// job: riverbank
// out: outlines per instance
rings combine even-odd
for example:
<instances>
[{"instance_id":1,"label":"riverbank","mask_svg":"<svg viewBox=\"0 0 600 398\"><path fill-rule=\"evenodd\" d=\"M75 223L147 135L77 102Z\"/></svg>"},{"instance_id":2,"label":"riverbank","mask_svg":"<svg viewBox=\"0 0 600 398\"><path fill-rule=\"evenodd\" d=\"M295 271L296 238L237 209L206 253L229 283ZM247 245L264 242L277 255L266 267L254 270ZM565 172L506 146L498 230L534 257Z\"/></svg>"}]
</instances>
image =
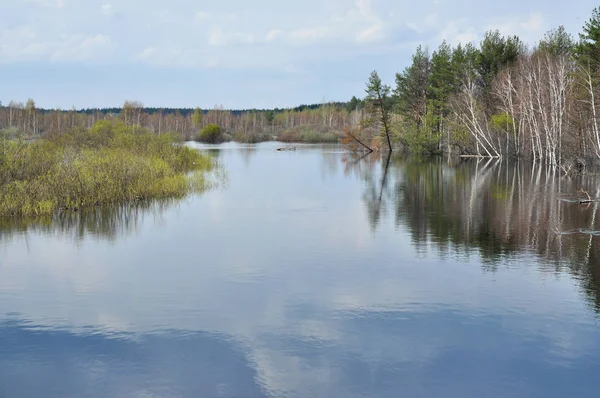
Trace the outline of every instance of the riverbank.
<instances>
[{"instance_id":1,"label":"riverbank","mask_svg":"<svg viewBox=\"0 0 600 398\"><path fill-rule=\"evenodd\" d=\"M156 135L141 127L129 126L117 121L99 121L87 130L77 130L28 143L17 140L2 140L0 148L0 216L35 216L54 213L58 209L77 210L84 207L117 204L160 198L176 198L206 188L204 175L214 167L213 161L195 150L179 144L176 138L170 134ZM185 174L195 171L192 177Z\"/></svg>"},{"instance_id":2,"label":"riverbank","mask_svg":"<svg viewBox=\"0 0 600 398\"><path fill-rule=\"evenodd\" d=\"M306 125L302 125L283 130L277 133L257 132L250 131L244 132L240 131L231 133L222 131L220 127L216 125L211 125L202 130L194 137L194 141L203 143L216 144L227 142L234 142L248 144L252 144L264 142L309 143L313 144L320 143L336 143L341 141L343 137L343 132L338 130L322 126ZM209 134L207 128L211 128Z\"/></svg>"}]
</instances>

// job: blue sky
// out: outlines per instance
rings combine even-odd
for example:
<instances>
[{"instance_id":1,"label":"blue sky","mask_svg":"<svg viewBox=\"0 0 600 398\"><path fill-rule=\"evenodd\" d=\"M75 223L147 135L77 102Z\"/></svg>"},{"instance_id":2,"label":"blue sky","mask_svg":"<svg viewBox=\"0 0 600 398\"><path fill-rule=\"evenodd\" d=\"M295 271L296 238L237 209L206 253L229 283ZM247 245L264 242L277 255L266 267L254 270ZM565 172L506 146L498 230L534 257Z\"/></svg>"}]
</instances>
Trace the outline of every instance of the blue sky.
<instances>
[{"instance_id":1,"label":"blue sky","mask_svg":"<svg viewBox=\"0 0 600 398\"><path fill-rule=\"evenodd\" d=\"M38 106L70 108L117 106L127 99L140 101L148 106L182 107L222 105L226 108L250 108L283 107L334 100L347 100L353 95L362 96L369 72L376 68L385 80L391 83L395 73L406 66L416 46L422 44L433 50L444 39L451 43L479 41L486 30L497 29L506 34L517 34L531 46L549 29L563 24L570 33L577 34L597 4L591 0L552 2L537 0L508 0L501 2L438 0L226 0L214 1L168 0L0 0L0 101L35 99Z\"/></svg>"}]
</instances>

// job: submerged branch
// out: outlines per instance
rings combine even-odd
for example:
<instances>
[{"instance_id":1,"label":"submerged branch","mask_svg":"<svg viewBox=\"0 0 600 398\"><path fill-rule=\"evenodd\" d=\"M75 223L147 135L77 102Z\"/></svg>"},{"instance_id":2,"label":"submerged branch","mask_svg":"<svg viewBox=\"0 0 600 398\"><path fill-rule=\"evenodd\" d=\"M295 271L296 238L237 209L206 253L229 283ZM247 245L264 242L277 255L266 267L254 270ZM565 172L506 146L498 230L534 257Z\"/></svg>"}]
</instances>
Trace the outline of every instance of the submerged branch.
<instances>
[{"instance_id":1,"label":"submerged branch","mask_svg":"<svg viewBox=\"0 0 600 398\"><path fill-rule=\"evenodd\" d=\"M370 154L374 150L365 144L353 134L351 133L349 129L345 129L345 133L358 143L363 147L369 151Z\"/></svg>"}]
</instances>

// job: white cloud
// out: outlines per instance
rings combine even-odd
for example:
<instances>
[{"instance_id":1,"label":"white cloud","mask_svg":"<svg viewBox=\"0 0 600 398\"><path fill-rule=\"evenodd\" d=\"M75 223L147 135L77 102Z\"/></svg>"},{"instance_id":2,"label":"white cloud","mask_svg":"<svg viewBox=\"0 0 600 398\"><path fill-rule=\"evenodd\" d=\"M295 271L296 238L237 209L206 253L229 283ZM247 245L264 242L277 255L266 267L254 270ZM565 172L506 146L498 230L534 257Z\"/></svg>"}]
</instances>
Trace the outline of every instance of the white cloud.
<instances>
[{"instance_id":1,"label":"white cloud","mask_svg":"<svg viewBox=\"0 0 600 398\"><path fill-rule=\"evenodd\" d=\"M90 36L76 36L68 38L61 42L55 43L56 48L52 51L51 58L54 61L71 62L78 61L82 61L105 58L103 57L108 54L114 45L111 37L100 34Z\"/></svg>"},{"instance_id":2,"label":"white cloud","mask_svg":"<svg viewBox=\"0 0 600 398\"><path fill-rule=\"evenodd\" d=\"M56 62L75 62L93 60L100 60L107 57L114 46L111 37L102 34L90 35L77 34L69 36L63 34L53 38L42 37L33 27L23 26L12 31L4 32L0 37L0 53L1 59L16 61L37 61L45 59Z\"/></svg>"},{"instance_id":3,"label":"white cloud","mask_svg":"<svg viewBox=\"0 0 600 398\"><path fill-rule=\"evenodd\" d=\"M383 27L381 24L376 24L368 28L359 32L356 37L358 43L363 43L379 41L385 37Z\"/></svg>"},{"instance_id":4,"label":"white cloud","mask_svg":"<svg viewBox=\"0 0 600 398\"><path fill-rule=\"evenodd\" d=\"M444 40L451 45L457 45L461 43L463 44L476 41L479 37L479 35L475 27L468 24L467 19L461 19L457 20L451 20L446 23L442 30L438 33L436 39L440 42Z\"/></svg>"},{"instance_id":5,"label":"white cloud","mask_svg":"<svg viewBox=\"0 0 600 398\"><path fill-rule=\"evenodd\" d=\"M310 41L317 41L321 39L325 38L329 36L331 31L329 27L324 26L322 27L308 28L304 28L296 30L290 32L289 36L292 40L301 42Z\"/></svg>"},{"instance_id":6,"label":"white cloud","mask_svg":"<svg viewBox=\"0 0 600 398\"><path fill-rule=\"evenodd\" d=\"M273 29L275 30L270 30L267 34L265 38L265 41L270 42L275 40L282 35L283 31L278 29Z\"/></svg>"},{"instance_id":7,"label":"white cloud","mask_svg":"<svg viewBox=\"0 0 600 398\"><path fill-rule=\"evenodd\" d=\"M251 44L255 42L254 35L249 33L235 32L223 32L221 28L215 27L210 30L208 42L210 46L226 46L244 44Z\"/></svg>"},{"instance_id":8,"label":"white cloud","mask_svg":"<svg viewBox=\"0 0 600 398\"><path fill-rule=\"evenodd\" d=\"M134 58L140 60L147 60L151 59L156 56L156 55L158 51L155 47L148 47L136 55Z\"/></svg>"},{"instance_id":9,"label":"white cloud","mask_svg":"<svg viewBox=\"0 0 600 398\"><path fill-rule=\"evenodd\" d=\"M102 15L109 17L113 16L115 11L114 12L114 7L110 4L106 3L101 5L101 11Z\"/></svg>"},{"instance_id":10,"label":"white cloud","mask_svg":"<svg viewBox=\"0 0 600 398\"><path fill-rule=\"evenodd\" d=\"M208 12L202 11L198 11L195 15L195 19L198 21L202 21L206 20L210 18L210 14Z\"/></svg>"},{"instance_id":11,"label":"white cloud","mask_svg":"<svg viewBox=\"0 0 600 398\"><path fill-rule=\"evenodd\" d=\"M532 31L539 31L542 29L544 20L543 16L541 14L535 13L537 14L532 14L529 20L520 23L520 26L524 29Z\"/></svg>"},{"instance_id":12,"label":"white cloud","mask_svg":"<svg viewBox=\"0 0 600 398\"><path fill-rule=\"evenodd\" d=\"M516 17L497 18L486 25L486 30L499 30L502 35L518 35L523 41L531 43L537 42L543 35L545 29L544 24L544 19L542 15L538 13L533 13L529 15L528 19L523 20L522 18Z\"/></svg>"},{"instance_id":13,"label":"white cloud","mask_svg":"<svg viewBox=\"0 0 600 398\"><path fill-rule=\"evenodd\" d=\"M21 0L23 3L28 4L35 4L42 7L54 8L61 9L65 7L65 0Z\"/></svg>"}]
</instances>

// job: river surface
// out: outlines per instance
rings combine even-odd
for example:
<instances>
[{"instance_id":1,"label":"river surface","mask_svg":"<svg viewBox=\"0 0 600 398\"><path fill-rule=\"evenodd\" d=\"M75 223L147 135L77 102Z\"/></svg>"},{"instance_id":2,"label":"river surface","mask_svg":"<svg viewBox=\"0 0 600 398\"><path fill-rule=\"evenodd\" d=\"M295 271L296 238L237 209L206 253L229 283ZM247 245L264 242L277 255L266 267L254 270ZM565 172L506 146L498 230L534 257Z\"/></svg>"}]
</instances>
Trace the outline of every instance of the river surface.
<instances>
[{"instance_id":1,"label":"river surface","mask_svg":"<svg viewBox=\"0 0 600 398\"><path fill-rule=\"evenodd\" d=\"M568 178L539 166L510 165L496 161L389 158L373 154L360 159L336 146L297 146L297 151L275 151L282 144L268 143L257 145L196 146L217 158L227 175L218 188L181 201L65 214L33 224L10 219L0 221L0 397L249 397L598 397L600 388L600 213L597 202L579 204L580 188L599 198L600 178L592 176Z\"/></svg>"}]
</instances>

